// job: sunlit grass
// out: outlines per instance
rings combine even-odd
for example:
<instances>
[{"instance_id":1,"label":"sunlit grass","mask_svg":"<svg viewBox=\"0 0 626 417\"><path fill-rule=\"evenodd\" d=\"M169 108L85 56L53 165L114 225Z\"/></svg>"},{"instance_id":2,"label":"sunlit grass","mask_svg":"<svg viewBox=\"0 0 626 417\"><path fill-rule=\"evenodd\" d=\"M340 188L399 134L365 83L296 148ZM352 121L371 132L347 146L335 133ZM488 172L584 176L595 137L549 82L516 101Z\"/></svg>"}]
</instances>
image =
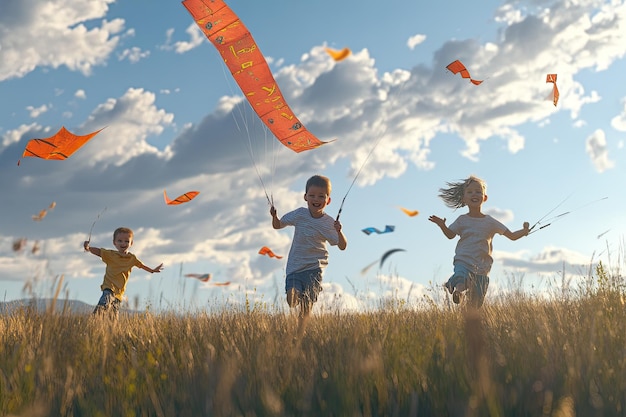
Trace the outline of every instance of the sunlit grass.
<instances>
[{"instance_id":1,"label":"sunlit grass","mask_svg":"<svg viewBox=\"0 0 626 417\"><path fill-rule=\"evenodd\" d=\"M294 339L297 328L296 318L261 304L207 314L202 312L123 315L116 321L71 313L40 312L26 308L0 316L0 415L41 416L482 416L614 416L626 414L626 312L622 277L607 273L601 265L578 292L543 298L518 293L491 299L478 314L429 302L416 309L401 302L365 313L326 313L313 316L302 339Z\"/></svg>"}]
</instances>

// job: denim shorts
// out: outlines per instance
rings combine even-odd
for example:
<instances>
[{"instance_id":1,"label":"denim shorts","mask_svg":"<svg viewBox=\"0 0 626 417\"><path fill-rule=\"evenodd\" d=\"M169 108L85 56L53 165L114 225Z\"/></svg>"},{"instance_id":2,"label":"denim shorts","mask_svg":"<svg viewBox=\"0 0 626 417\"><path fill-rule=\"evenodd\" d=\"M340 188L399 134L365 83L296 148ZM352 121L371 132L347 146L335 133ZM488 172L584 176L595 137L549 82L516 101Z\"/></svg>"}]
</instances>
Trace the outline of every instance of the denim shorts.
<instances>
[{"instance_id":1,"label":"denim shorts","mask_svg":"<svg viewBox=\"0 0 626 417\"><path fill-rule=\"evenodd\" d=\"M286 284L285 288L286 292L293 288L298 292L300 298L307 298L312 302L316 302L319 294L322 290L322 271L319 267L315 269L297 272L288 274L286 278Z\"/></svg>"},{"instance_id":2,"label":"denim shorts","mask_svg":"<svg viewBox=\"0 0 626 417\"><path fill-rule=\"evenodd\" d=\"M122 302L114 296L113 291L109 289L104 289L98 303L93 312L93 314L108 312L112 313L116 317L119 313L119 309Z\"/></svg>"},{"instance_id":3,"label":"denim shorts","mask_svg":"<svg viewBox=\"0 0 626 417\"><path fill-rule=\"evenodd\" d=\"M479 275L472 272L465 265L455 264L453 275L449 278L448 282L450 286L460 291L467 290L468 298L468 304L476 308L482 307L485 298L489 283L489 277L486 275Z\"/></svg>"}]
</instances>

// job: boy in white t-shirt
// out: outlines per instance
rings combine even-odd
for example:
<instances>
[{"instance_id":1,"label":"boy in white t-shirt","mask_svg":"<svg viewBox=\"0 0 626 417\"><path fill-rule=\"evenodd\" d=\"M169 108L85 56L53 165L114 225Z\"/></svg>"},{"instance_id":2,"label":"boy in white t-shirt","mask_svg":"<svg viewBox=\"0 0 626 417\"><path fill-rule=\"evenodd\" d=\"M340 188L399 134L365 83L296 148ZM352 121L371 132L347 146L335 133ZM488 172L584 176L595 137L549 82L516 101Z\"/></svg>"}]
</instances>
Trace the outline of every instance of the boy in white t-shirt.
<instances>
[{"instance_id":1,"label":"boy in white t-shirt","mask_svg":"<svg viewBox=\"0 0 626 417\"><path fill-rule=\"evenodd\" d=\"M289 307L296 307L300 304L298 336L302 335L313 305L322 289L321 285L323 272L328 263L328 252L326 246L326 242L344 251L347 246L347 241L342 229L341 223L324 212L324 208L330 203L331 183L327 176L313 175L306 183L304 199L307 203L307 207L302 207L287 213L279 220L275 207L270 207L273 229L281 229L287 226L295 226L294 235L287 262L286 271L286 296Z\"/></svg>"}]
</instances>

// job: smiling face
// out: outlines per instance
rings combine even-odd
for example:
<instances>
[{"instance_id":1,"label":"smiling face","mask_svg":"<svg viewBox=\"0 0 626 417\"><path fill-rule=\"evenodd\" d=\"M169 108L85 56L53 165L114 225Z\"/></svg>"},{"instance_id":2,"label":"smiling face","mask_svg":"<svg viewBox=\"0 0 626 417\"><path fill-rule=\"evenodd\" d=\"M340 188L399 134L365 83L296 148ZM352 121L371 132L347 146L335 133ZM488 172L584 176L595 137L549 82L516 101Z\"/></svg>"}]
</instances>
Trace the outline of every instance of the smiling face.
<instances>
[{"instance_id":1,"label":"smiling face","mask_svg":"<svg viewBox=\"0 0 626 417\"><path fill-rule=\"evenodd\" d=\"M487 201L487 196L484 188L479 182L473 181L464 188L463 202L471 211L476 210L480 211L483 202Z\"/></svg>"},{"instance_id":2,"label":"smiling face","mask_svg":"<svg viewBox=\"0 0 626 417\"><path fill-rule=\"evenodd\" d=\"M304 198L307 202L309 211L312 217L317 218L321 217L324 213L324 208L329 204L331 200L327 190L325 187L311 185L306 193L305 192Z\"/></svg>"},{"instance_id":3,"label":"smiling face","mask_svg":"<svg viewBox=\"0 0 626 417\"><path fill-rule=\"evenodd\" d=\"M113 244L120 254L126 255L132 245L133 241L132 234L125 232L120 232L116 234L113 240Z\"/></svg>"}]
</instances>

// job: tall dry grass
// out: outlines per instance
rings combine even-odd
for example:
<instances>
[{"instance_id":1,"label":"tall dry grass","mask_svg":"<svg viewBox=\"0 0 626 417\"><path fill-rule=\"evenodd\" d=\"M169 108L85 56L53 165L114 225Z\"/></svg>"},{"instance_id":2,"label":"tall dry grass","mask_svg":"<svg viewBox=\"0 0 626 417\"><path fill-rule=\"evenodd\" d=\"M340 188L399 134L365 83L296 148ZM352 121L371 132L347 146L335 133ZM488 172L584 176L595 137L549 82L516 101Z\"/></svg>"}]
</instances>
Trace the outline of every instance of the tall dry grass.
<instances>
[{"instance_id":1,"label":"tall dry grass","mask_svg":"<svg viewBox=\"0 0 626 417\"><path fill-rule=\"evenodd\" d=\"M479 313L429 304L417 310L397 305L392 309L350 314L330 313L313 316L302 339L293 340L297 329L296 318L261 306L211 313L123 315L116 321L69 313L39 312L27 308L0 317L0 415L33 416L626 416L626 316L623 281L607 274L600 265L592 282L575 294L548 298L531 297L520 293L490 301Z\"/></svg>"}]
</instances>

